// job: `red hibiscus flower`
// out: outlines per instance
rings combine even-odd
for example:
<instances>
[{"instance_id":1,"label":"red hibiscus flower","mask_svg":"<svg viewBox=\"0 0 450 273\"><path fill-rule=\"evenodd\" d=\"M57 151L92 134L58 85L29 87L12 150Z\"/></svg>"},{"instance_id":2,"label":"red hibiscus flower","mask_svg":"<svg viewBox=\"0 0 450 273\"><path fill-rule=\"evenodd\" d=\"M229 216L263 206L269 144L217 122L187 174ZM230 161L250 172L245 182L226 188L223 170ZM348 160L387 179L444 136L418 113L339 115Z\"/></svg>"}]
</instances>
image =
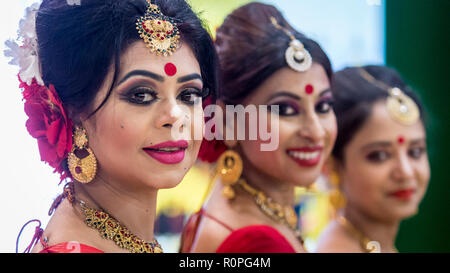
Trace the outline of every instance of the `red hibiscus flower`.
<instances>
[{"instance_id":1,"label":"red hibiscus flower","mask_svg":"<svg viewBox=\"0 0 450 273\"><path fill-rule=\"evenodd\" d=\"M62 161L66 158L72 147L72 121L68 118L61 102L52 84L47 88L38 84L34 78L30 86L19 78L20 82L20 87L23 88L23 95L25 102L24 106L25 112L29 118L26 123L27 129L31 136L37 139L38 143L41 160L48 163L51 167L55 168L55 172L61 173L61 181L69 176L61 166Z\"/></svg>"}]
</instances>

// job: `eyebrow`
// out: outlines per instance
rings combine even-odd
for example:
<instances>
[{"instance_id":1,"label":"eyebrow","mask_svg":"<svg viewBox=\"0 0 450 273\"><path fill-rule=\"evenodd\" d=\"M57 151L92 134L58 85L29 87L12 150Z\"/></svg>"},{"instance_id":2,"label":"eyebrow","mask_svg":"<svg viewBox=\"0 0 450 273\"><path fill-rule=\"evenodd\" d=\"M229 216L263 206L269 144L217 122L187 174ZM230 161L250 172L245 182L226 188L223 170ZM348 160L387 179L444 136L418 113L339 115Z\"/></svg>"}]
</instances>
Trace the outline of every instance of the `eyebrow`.
<instances>
[{"instance_id":1,"label":"eyebrow","mask_svg":"<svg viewBox=\"0 0 450 273\"><path fill-rule=\"evenodd\" d=\"M296 100L302 100L300 99L302 98L297 95L287 91L282 91L278 92L270 96L267 100L268 101L269 101L277 97L285 96L288 97L292 98Z\"/></svg>"},{"instance_id":2,"label":"eyebrow","mask_svg":"<svg viewBox=\"0 0 450 273\"><path fill-rule=\"evenodd\" d=\"M420 143L423 142L426 144L426 139L424 138L417 138L419 139L411 140L410 143L411 145L415 145Z\"/></svg>"},{"instance_id":3,"label":"eyebrow","mask_svg":"<svg viewBox=\"0 0 450 273\"><path fill-rule=\"evenodd\" d=\"M164 77L155 73L145 70L133 70L125 75L119 82L118 85L119 85L131 77L138 76L143 76L154 79L155 80L160 82L164 82Z\"/></svg>"},{"instance_id":4,"label":"eyebrow","mask_svg":"<svg viewBox=\"0 0 450 273\"><path fill-rule=\"evenodd\" d=\"M362 147L362 150L368 150L375 147L388 147L392 146L392 143L387 141L378 141L380 142L376 142L370 143Z\"/></svg>"},{"instance_id":5,"label":"eyebrow","mask_svg":"<svg viewBox=\"0 0 450 273\"><path fill-rule=\"evenodd\" d=\"M319 94L319 97L321 97L328 93L331 93L331 89L329 88L323 91Z\"/></svg>"},{"instance_id":6,"label":"eyebrow","mask_svg":"<svg viewBox=\"0 0 450 273\"><path fill-rule=\"evenodd\" d=\"M378 141L380 142L376 142L370 143L362 147L363 150L367 150L371 148L378 147L389 147L393 145L393 142L385 141ZM416 139L409 141L410 143L410 145L415 145L421 142L425 142L425 139L423 138L418 138L420 139Z\"/></svg>"},{"instance_id":7,"label":"eyebrow","mask_svg":"<svg viewBox=\"0 0 450 273\"><path fill-rule=\"evenodd\" d=\"M296 100L301 100L301 97L297 95L287 91L281 91L274 94L272 95L266 100L269 101L277 97L284 96L290 97ZM329 88L325 90L321 92L320 91L319 97L321 97L328 93L331 93L331 89Z\"/></svg>"},{"instance_id":8,"label":"eyebrow","mask_svg":"<svg viewBox=\"0 0 450 273\"><path fill-rule=\"evenodd\" d=\"M190 75L183 76L177 79L178 84L179 83L182 83L187 82L192 80L197 79L201 80L203 83L203 80L200 74L194 73L192 74L188 74Z\"/></svg>"}]
</instances>

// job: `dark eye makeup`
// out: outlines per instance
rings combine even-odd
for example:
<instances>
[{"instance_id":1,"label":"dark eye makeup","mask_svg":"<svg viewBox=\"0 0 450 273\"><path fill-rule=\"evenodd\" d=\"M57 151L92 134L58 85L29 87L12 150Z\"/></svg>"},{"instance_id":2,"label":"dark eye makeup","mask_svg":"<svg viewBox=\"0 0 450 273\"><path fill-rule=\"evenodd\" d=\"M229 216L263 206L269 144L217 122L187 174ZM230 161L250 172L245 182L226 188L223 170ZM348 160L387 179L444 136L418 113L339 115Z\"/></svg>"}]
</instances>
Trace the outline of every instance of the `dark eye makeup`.
<instances>
[{"instance_id":1,"label":"dark eye makeup","mask_svg":"<svg viewBox=\"0 0 450 273\"><path fill-rule=\"evenodd\" d=\"M385 151L379 150L378 151L374 151L369 153L366 157L367 160L373 163L379 163L383 162L387 160L391 157L391 154Z\"/></svg>"},{"instance_id":2,"label":"dark eye makeup","mask_svg":"<svg viewBox=\"0 0 450 273\"><path fill-rule=\"evenodd\" d=\"M147 87L136 87L129 90L120 94L120 99L136 105L149 105L159 100L158 93L151 88ZM195 105L201 102L201 99L207 96L209 92L206 88L202 90L196 87L185 87L176 98L187 105Z\"/></svg>"},{"instance_id":3,"label":"dark eye makeup","mask_svg":"<svg viewBox=\"0 0 450 273\"><path fill-rule=\"evenodd\" d=\"M269 105L270 110L275 113L281 116L292 116L296 115L300 113L300 108L297 103L290 101L280 101ZM326 114L330 112L333 108L333 98L330 96L327 97L322 99L317 103L315 107L315 111L320 114ZM271 106L278 106L278 111L273 107Z\"/></svg>"},{"instance_id":4,"label":"dark eye makeup","mask_svg":"<svg viewBox=\"0 0 450 273\"><path fill-rule=\"evenodd\" d=\"M121 94L120 93L120 98L123 100L133 104L143 105L147 105L151 104L157 100L158 99L157 94L153 89L145 87L138 87L136 88L131 89Z\"/></svg>"},{"instance_id":5,"label":"dark eye makeup","mask_svg":"<svg viewBox=\"0 0 450 273\"><path fill-rule=\"evenodd\" d=\"M179 94L177 98L187 105L196 105L202 102L202 98L206 97L207 95L207 90L201 90L195 87L189 87L187 88L186 88Z\"/></svg>"},{"instance_id":6,"label":"dark eye makeup","mask_svg":"<svg viewBox=\"0 0 450 273\"><path fill-rule=\"evenodd\" d=\"M421 158L426 152L426 148L421 146L417 147L415 147L408 149L408 156L412 158L417 160Z\"/></svg>"},{"instance_id":7,"label":"dark eye makeup","mask_svg":"<svg viewBox=\"0 0 450 273\"><path fill-rule=\"evenodd\" d=\"M315 108L317 113L321 114L325 114L330 112L333 109L334 101L332 97L333 96L328 96L324 98L323 98L317 103Z\"/></svg>"},{"instance_id":8,"label":"dark eye makeup","mask_svg":"<svg viewBox=\"0 0 450 273\"><path fill-rule=\"evenodd\" d=\"M368 153L366 157L367 160L374 163L380 163L385 161L391 158L392 156L393 155L389 152L384 150L375 150L373 151ZM426 148L422 146L416 146L418 147L413 147L408 149L407 151L408 157L409 157L415 160L419 160L425 153L426 155Z\"/></svg>"},{"instance_id":9,"label":"dark eye makeup","mask_svg":"<svg viewBox=\"0 0 450 273\"><path fill-rule=\"evenodd\" d=\"M287 101L282 101L270 105L268 106L270 111L281 116L293 116L298 114L300 110L299 109L298 105L296 103ZM278 106L278 110L274 107L272 106Z\"/></svg>"}]
</instances>

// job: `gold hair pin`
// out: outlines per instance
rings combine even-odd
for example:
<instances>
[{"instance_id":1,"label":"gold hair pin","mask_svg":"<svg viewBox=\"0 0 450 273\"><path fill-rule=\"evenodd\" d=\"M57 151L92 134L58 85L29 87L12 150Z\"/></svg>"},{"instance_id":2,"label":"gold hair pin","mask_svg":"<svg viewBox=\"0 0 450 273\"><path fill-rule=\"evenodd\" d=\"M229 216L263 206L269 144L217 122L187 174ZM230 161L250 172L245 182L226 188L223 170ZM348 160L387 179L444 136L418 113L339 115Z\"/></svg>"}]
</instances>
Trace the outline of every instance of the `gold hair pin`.
<instances>
[{"instance_id":1,"label":"gold hair pin","mask_svg":"<svg viewBox=\"0 0 450 273\"><path fill-rule=\"evenodd\" d=\"M137 19L136 27L140 35L152 53L159 55L168 56L172 55L177 49L180 36L179 35L179 31L173 19L162 14L160 8L156 5L151 3L151 0L147 0L148 4L148 8L144 16Z\"/></svg>"},{"instance_id":2,"label":"gold hair pin","mask_svg":"<svg viewBox=\"0 0 450 273\"><path fill-rule=\"evenodd\" d=\"M274 17L270 17L271 22L276 28L281 30L287 34L290 37L291 41L285 53L285 57L289 67L296 71L301 72L307 71L311 67L312 63L312 58L310 54L304 47L303 43L298 40L290 31L280 25Z\"/></svg>"}]
</instances>

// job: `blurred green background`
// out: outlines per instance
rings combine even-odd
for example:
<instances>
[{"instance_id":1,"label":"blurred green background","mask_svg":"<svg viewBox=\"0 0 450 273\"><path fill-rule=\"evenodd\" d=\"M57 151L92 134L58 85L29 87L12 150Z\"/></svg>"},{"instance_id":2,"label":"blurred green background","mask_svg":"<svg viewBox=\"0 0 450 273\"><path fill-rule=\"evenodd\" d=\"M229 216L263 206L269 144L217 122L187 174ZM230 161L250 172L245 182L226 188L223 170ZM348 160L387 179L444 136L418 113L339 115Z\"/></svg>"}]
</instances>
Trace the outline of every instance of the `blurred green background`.
<instances>
[{"instance_id":1,"label":"blurred green background","mask_svg":"<svg viewBox=\"0 0 450 273\"><path fill-rule=\"evenodd\" d=\"M450 252L450 222L449 159L450 145L449 141L450 129L449 93L450 89L449 79L450 49L450 20L450 0L386 0L386 64L397 69L405 79L420 95L426 107L428 114L427 135L429 155L431 167L431 179L427 193L420 207L418 215L402 223L396 242L399 250L403 252Z\"/></svg>"}]
</instances>

